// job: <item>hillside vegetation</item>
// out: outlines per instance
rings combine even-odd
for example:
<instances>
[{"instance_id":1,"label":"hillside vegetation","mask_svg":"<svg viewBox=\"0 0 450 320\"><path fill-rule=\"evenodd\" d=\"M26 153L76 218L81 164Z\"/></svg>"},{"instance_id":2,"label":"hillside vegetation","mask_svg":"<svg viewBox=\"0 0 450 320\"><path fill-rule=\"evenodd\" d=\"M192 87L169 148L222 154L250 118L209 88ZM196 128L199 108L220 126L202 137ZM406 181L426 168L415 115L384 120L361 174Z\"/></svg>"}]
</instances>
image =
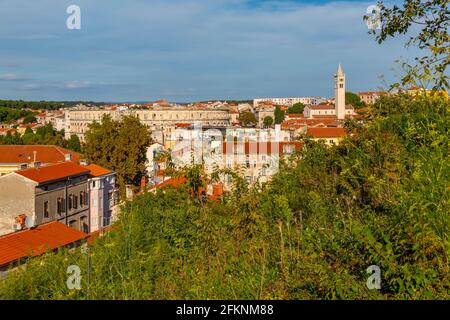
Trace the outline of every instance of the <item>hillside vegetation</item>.
<instances>
[{"instance_id":1,"label":"hillside vegetation","mask_svg":"<svg viewBox=\"0 0 450 320\"><path fill-rule=\"evenodd\" d=\"M91 249L91 262L89 298L98 299L410 299L449 299L449 181L448 113L450 104L445 97L382 97L370 111L370 118L364 126L346 126L352 129L351 135L338 146L327 147L322 143L307 142L302 151L283 164L270 185L247 188L241 179L236 180L236 191L220 203L212 201L201 203L189 189L189 184L183 189L144 195L125 205L120 219L108 234L98 239ZM86 254L78 249L72 252L62 251L31 260L23 270L14 272L5 280L0 282L0 299L87 299ZM82 273L82 290L67 290L67 267L72 264L80 266ZM366 285L367 277L366 268L375 264L381 268L381 290L369 290Z\"/></svg>"}]
</instances>

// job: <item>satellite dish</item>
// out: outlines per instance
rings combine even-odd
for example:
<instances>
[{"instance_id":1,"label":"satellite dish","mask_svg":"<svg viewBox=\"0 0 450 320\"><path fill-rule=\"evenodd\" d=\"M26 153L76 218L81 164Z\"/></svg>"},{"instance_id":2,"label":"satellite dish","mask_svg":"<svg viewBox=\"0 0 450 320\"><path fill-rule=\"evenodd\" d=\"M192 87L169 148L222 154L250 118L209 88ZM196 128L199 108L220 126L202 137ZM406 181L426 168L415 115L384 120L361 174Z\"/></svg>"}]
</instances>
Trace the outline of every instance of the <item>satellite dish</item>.
<instances>
[{"instance_id":1,"label":"satellite dish","mask_svg":"<svg viewBox=\"0 0 450 320\"><path fill-rule=\"evenodd\" d=\"M27 216L25 220L25 226L30 229L34 227L35 225L34 218L32 217Z\"/></svg>"}]
</instances>

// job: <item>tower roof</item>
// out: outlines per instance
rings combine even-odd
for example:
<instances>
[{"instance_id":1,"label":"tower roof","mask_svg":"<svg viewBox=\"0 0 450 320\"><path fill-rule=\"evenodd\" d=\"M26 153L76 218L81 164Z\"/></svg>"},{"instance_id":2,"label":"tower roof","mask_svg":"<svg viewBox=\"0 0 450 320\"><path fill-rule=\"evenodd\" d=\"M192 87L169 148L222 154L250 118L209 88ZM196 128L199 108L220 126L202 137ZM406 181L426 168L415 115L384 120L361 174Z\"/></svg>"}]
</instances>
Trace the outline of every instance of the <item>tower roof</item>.
<instances>
[{"instance_id":1,"label":"tower roof","mask_svg":"<svg viewBox=\"0 0 450 320\"><path fill-rule=\"evenodd\" d=\"M338 76L342 76L344 75L343 70L341 64L342 63L339 63L338 70L337 69L337 74Z\"/></svg>"}]
</instances>

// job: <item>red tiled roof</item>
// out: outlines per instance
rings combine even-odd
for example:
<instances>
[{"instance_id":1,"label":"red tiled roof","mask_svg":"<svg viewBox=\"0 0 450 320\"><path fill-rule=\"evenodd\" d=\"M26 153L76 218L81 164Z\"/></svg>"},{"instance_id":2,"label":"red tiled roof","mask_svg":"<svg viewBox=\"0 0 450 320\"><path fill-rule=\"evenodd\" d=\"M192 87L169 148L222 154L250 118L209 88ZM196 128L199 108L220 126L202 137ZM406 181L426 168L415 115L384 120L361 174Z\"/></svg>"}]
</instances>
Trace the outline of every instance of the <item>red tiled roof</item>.
<instances>
[{"instance_id":1,"label":"red tiled roof","mask_svg":"<svg viewBox=\"0 0 450 320\"><path fill-rule=\"evenodd\" d=\"M72 161L78 162L80 158L80 154L76 152L59 147L50 145L0 145L0 163L29 163L33 162L34 158L34 151L36 151L36 161L43 163L48 164L56 163L65 161L65 155L70 153L72 157Z\"/></svg>"},{"instance_id":2,"label":"red tiled roof","mask_svg":"<svg viewBox=\"0 0 450 320\"><path fill-rule=\"evenodd\" d=\"M288 118L304 118L304 114L302 113L300 114L288 114Z\"/></svg>"},{"instance_id":3,"label":"red tiled roof","mask_svg":"<svg viewBox=\"0 0 450 320\"><path fill-rule=\"evenodd\" d=\"M84 168L90 171L90 175L94 177L97 177L105 175L112 173L112 171L102 167L95 164L91 164L82 166Z\"/></svg>"},{"instance_id":4,"label":"red tiled roof","mask_svg":"<svg viewBox=\"0 0 450 320\"><path fill-rule=\"evenodd\" d=\"M12 233L6 235L0 236L0 266L4 266L23 258L31 256L34 257L42 254L47 251L51 251L86 238L88 235L82 232L69 227L57 221L55 221L38 226L33 229L29 229Z\"/></svg>"},{"instance_id":5,"label":"red tiled roof","mask_svg":"<svg viewBox=\"0 0 450 320\"><path fill-rule=\"evenodd\" d=\"M324 117L320 117L320 119L315 118L311 119L307 118L308 119L293 119L285 120L282 124L282 126L308 126L327 125L331 125L337 123L337 119L336 116L329 116L329 115Z\"/></svg>"},{"instance_id":6,"label":"red tiled roof","mask_svg":"<svg viewBox=\"0 0 450 320\"><path fill-rule=\"evenodd\" d=\"M337 138L345 136L345 129L343 128L332 128L328 127L318 128L313 128L309 127L307 130L307 135L312 137L315 138Z\"/></svg>"},{"instance_id":7,"label":"red tiled roof","mask_svg":"<svg viewBox=\"0 0 450 320\"><path fill-rule=\"evenodd\" d=\"M27 127L31 128L36 126L39 124L33 123L31 124L25 124L20 126L20 128L27 128Z\"/></svg>"},{"instance_id":8,"label":"red tiled roof","mask_svg":"<svg viewBox=\"0 0 450 320\"><path fill-rule=\"evenodd\" d=\"M193 124L189 123L176 123L175 126L178 127L189 127Z\"/></svg>"},{"instance_id":9,"label":"red tiled roof","mask_svg":"<svg viewBox=\"0 0 450 320\"><path fill-rule=\"evenodd\" d=\"M76 176L84 174L89 174L90 170L72 162L65 162L61 163L22 170L20 171L16 171L16 173L34 181L40 183L57 180L62 178Z\"/></svg>"},{"instance_id":10,"label":"red tiled roof","mask_svg":"<svg viewBox=\"0 0 450 320\"><path fill-rule=\"evenodd\" d=\"M181 185L187 182L187 179L183 177L180 177L176 178L171 178L164 181L158 184L151 188L152 189L157 189L167 187L171 187L176 188Z\"/></svg>"}]
</instances>

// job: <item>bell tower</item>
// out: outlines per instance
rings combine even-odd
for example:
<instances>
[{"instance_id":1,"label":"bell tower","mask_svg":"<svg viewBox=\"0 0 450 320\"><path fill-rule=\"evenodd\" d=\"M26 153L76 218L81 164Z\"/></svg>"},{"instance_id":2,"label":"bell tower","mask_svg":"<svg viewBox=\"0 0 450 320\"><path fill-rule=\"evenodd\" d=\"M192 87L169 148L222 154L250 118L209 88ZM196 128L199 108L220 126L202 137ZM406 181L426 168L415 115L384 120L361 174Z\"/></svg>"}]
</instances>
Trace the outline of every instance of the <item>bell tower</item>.
<instances>
[{"instance_id":1,"label":"bell tower","mask_svg":"<svg viewBox=\"0 0 450 320\"><path fill-rule=\"evenodd\" d=\"M339 63L337 74L335 74L335 112L338 119L345 119L345 77L341 64Z\"/></svg>"}]
</instances>

